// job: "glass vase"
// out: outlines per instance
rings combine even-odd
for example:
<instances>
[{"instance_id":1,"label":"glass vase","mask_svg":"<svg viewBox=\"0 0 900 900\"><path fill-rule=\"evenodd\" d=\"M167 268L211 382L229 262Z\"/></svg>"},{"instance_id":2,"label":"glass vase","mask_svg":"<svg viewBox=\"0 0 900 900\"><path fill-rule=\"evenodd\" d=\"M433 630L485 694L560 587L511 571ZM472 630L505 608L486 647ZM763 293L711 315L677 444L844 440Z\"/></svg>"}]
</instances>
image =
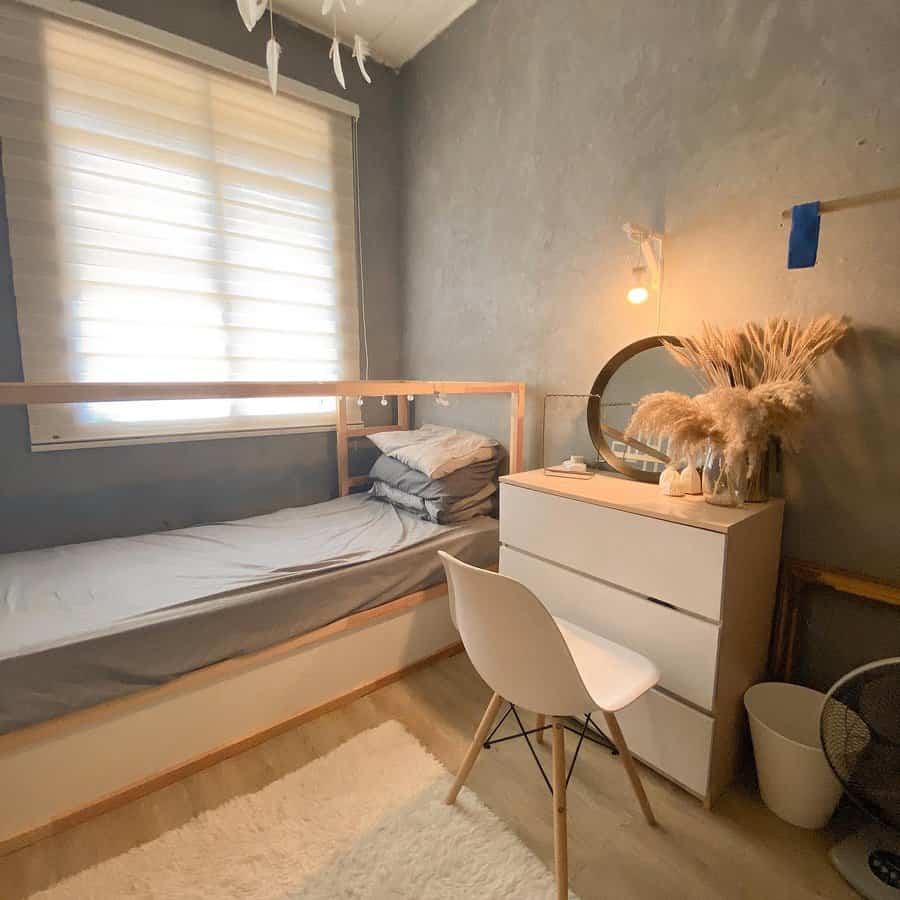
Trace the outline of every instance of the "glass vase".
<instances>
[{"instance_id":1,"label":"glass vase","mask_svg":"<svg viewBox=\"0 0 900 900\"><path fill-rule=\"evenodd\" d=\"M720 449L711 446L707 453L702 474L702 488L705 501L713 505L728 507L739 507L743 505L747 494L747 481L746 466L728 466Z\"/></svg>"},{"instance_id":2,"label":"glass vase","mask_svg":"<svg viewBox=\"0 0 900 900\"><path fill-rule=\"evenodd\" d=\"M748 477L748 484L746 502L750 503L767 501L770 496L779 496L781 489L779 477L781 469L780 460L780 444L777 438L769 438L767 446L759 456L753 474Z\"/></svg>"},{"instance_id":3,"label":"glass vase","mask_svg":"<svg viewBox=\"0 0 900 900\"><path fill-rule=\"evenodd\" d=\"M767 448L758 458L753 474L749 476L745 501L749 503L764 502L769 499L770 481L770 466L769 451Z\"/></svg>"}]
</instances>

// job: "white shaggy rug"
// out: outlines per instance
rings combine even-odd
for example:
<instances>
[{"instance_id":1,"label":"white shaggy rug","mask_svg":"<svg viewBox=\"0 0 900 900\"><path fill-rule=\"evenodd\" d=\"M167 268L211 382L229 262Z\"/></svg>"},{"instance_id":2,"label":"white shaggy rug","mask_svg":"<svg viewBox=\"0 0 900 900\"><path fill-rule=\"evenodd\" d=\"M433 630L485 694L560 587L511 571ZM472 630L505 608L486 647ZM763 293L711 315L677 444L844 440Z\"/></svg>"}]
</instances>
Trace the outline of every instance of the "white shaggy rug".
<instances>
[{"instance_id":1,"label":"white shaggy rug","mask_svg":"<svg viewBox=\"0 0 900 900\"><path fill-rule=\"evenodd\" d=\"M493 898L553 898L553 874L467 789L454 807L442 803L453 777L398 722L389 722L355 737L327 755L251 795L240 796L139 847L82 872L32 897L36 900L267 900L322 900L378 898L422 900Z\"/></svg>"}]
</instances>

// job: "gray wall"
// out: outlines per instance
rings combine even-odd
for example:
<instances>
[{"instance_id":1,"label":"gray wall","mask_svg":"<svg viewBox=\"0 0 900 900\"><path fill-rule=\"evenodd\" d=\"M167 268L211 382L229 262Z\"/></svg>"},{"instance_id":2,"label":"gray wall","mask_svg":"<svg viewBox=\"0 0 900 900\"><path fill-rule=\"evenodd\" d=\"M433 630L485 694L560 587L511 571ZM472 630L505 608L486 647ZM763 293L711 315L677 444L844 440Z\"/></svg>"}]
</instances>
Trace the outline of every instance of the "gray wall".
<instances>
[{"instance_id":1,"label":"gray wall","mask_svg":"<svg viewBox=\"0 0 900 900\"><path fill-rule=\"evenodd\" d=\"M633 308L624 298L634 250L620 229L628 219L666 231L662 332L689 333L704 319L727 326L780 313L805 317L828 311L851 316L857 332L815 372L819 408L803 454L787 461L786 553L885 577L900 578L897 530L900 348L900 204L887 205L824 217L818 266L788 273L785 266L787 232L778 214L792 203L895 186L900 170L900 6L895 0L668 0L545 3L540 0L482 0L404 69L404 374L411 377L522 379L529 383L526 455L536 465L543 393L588 390L600 366L621 346L655 331L653 304ZM470 423L502 434L498 408L481 405Z\"/></svg>"},{"instance_id":2,"label":"gray wall","mask_svg":"<svg viewBox=\"0 0 900 900\"><path fill-rule=\"evenodd\" d=\"M35 453L29 451L27 422L23 409L0 409L0 552L132 533L257 514L285 506L320 501L336 495L336 462L334 433ZM359 140L362 220L372 377L396 377L399 373L401 317L400 290L400 153L399 84L394 72L374 65L372 86L365 85L347 56L345 61L348 89L345 95L360 104ZM263 61L267 30L261 26L248 35L232 0L158 0L109 0L96 4L256 63ZM278 38L283 47L281 73L333 93L342 93L331 72L326 39L279 21ZM0 380L21 380L21 373L3 196L0 183Z\"/></svg>"},{"instance_id":3,"label":"gray wall","mask_svg":"<svg viewBox=\"0 0 900 900\"><path fill-rule=\"evenodd\" d=\"M623 300L634 252L620 230L627 219L667 232L662 331L689 334L704 319L726 325L783 313L805 317L827 311L850 315L857 332L817 370L818 411L801 456L787 459L785 553L899 581L900 431L900 204L869 208L823 218L819 263L812 270L785 271L786 237L778 212L793 203L896 186L900 173L900 5L894 0L668 0L563 0L482 0L402 72L404 113L404 374L410 377L523 379L528 382L527 462L537 466L543 393L588 390L599 368L620 347L656 330L653 305L634 308ZM898 611L825 591L810 596L801 633L799 677L821 689L855 664L898 652L900 629ZM505 438L502 406L468 401L449 410L457 421L469 409L469 424ZM418 418L439 418L430 406Z\"/></svg>"}]
</instances>

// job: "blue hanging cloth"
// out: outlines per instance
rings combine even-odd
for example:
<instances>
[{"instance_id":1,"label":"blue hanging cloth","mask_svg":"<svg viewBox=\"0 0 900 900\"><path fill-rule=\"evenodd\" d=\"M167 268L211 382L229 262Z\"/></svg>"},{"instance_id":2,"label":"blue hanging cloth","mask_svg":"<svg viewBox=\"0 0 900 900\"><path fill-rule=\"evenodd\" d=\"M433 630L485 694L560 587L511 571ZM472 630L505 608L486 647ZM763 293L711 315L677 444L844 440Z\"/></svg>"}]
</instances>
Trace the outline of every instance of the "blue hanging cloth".
<instances>
[{"instance_id":1,"label":"blue hanging cloth","mask_svg":"<svg viewBox=\"0 0 900 900\"><path fill-rule=\"evenodd\" d=\"M793 206L789 241L787 269L805 268L814 266L816 261L820 227L819 200Z\"/></svg>"}]
</instances>

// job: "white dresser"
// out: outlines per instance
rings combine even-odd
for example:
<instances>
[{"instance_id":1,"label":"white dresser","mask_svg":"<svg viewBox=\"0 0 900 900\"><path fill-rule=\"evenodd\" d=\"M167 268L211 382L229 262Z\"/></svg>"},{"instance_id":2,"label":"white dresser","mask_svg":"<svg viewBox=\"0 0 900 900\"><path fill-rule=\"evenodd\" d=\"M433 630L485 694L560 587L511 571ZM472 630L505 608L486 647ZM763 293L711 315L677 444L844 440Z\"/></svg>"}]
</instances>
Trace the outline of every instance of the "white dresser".
<instances>
[{"instance_id":1,"label":"white dresser","mask_svg":"<svg viewBox=\"0 0 900 900\"><path fill-rule=\"evenodd\" d=\"M527 584L552 612L648 656L661 671L660 685L617 716L633 754L710 805L732 779L741 757L745 728L742 696L747 687L764 678L780 553L783 501L775 500L738 509L715 508L697 497L665 498L656 486L598 473L588 480L551 476L539 470L508 476L501 480L500 571Z\"/></svg>"}]
</instances>

